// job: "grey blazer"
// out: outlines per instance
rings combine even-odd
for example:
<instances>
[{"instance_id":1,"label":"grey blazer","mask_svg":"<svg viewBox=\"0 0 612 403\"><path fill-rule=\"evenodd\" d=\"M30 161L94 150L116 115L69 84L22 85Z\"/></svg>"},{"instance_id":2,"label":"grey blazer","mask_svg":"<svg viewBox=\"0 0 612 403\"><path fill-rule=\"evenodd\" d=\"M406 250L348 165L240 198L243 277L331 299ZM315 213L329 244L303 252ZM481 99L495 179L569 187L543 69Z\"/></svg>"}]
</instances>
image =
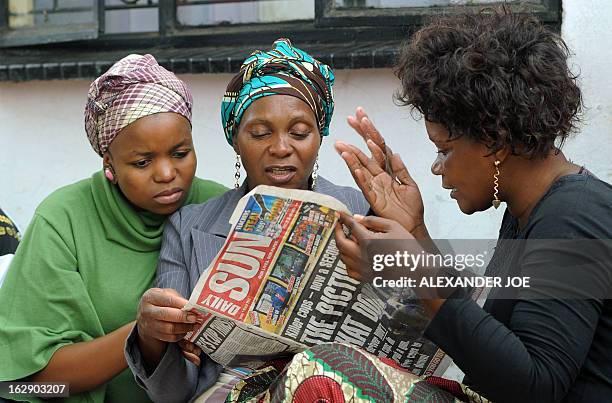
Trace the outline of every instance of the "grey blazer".
<instances>
[{"instance_id":1,"label":"grey blazer","mask_svg":"<svg viewBox=\"0 0 612 403\"><path fill-rule=\"evenodd\" d=\"M171 216L165 227L157 271L156 286L162 288L173 288L187 299L200 276L221 249L231 228L229 220L240 198L246 194L246 183L239 188L231 190L216 198L202 204L185 206ZM126 341L125 355L129 366L135 376L136 382L145 389L152 401L169 402L184 402L200 395L215 383L223 368L204 355L199 368L183 358L180 350L174 343L170 343L161 361L152 374L146 373L136 339L137 333L136 326ZM368 212L369 206L361 192L349 187L336 186L320 176L317 181L316 192L334 197L345 204L351 212L364 215Z\"/></svg>"}]
</instances>

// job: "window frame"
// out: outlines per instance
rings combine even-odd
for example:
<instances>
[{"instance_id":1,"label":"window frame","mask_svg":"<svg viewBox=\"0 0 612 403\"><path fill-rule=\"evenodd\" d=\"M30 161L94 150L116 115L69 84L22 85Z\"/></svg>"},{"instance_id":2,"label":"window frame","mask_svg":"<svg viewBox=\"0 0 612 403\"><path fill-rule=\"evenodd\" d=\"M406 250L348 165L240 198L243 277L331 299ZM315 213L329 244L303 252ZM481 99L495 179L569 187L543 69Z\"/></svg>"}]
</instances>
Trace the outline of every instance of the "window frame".
<instances>
[{"instance_id":1,"label":"window frame","mask_svg":"<svg viewBox=\"0 0 612 403\"><path fill-rule=\"evenodd\" d=\"M138 45L147 44L152 46L161 45L193 46L193 41L201 41L204 46L246 46L268 44L282 36L293 38L302 42L313 43L336 42L345 40L354 41L367 39L385 41L396 40L407 32L403 27L389 27L381 30L379 26L365 27L316 27L315 19L290 21L220 25L184 26L179 23L177 17L177 0L159 0L159 27L157 33L124 33L100 34L98 42L107 44L132 42ZM104 28L101 22L101 31Z\"/></svg>"},{"instance_id":2,"label":"window frame","mask_svg":"<svg viewBox=\"0 0 612 403\"><path fill-rule=\"evenodd\" d=\"M374 26L384 27L393 26L421 26L431 17L442 14L451 14L457 10L462 10L466 8L476 10L488 6L484 4L461 6L453 5L447 6L413 7L379 8L351 8L339 9L334 6L334 0L315 0L315 26L320 27ZM511 9L525 9L529 13L534 15L546 24L560 24L561 18L561 0L539 0L540 4L536 5L509 5ZM495 3L490 6L495 7Z\"/></svg>"},{"instance_id":3,"label":"window frame","mask_svg":"<svg viewBox=\"0 0 612 403\"><path fill-rule=\"evenodd\" d=\"M384 19L370 15L359 21L360 25L344 24L328 26L318 26L316 18L326 0L315 0L315 19L310 20L212 26L179 26L177 19L177 0L161 0L153 6L158 8L158 30L154 32L104 33L104 12L109 9L102 0L97 0L99 20L98 35L93 39L58 42L47 41L33 46L0 46L0 82L63 79L89 79L97 77L111 66L112 62L130 53L153 53L161 65L178 74L225 73L236 73L244 59L255 49L267 49L275 39L285 36L318 59L335 69L384 68L394 67L402 43L426 21L417 19L414 24L392 25L383 25ZM558 6L558 14L544 18L544 22L559 33L561 24L561 0L541 0L552 6ZM0 23L8 21L8 13L2 13L0 7ZM8 0L0 0L0 4L7 5Z\"/></svg>"},{"instance_id":4,"label":"window frame","mask_svg":"<svg viewBox=\"0 0 612 403\"><path fill-rule=\"evenodd\" d=\"M158 28L157 32L135 33L105 33L105 12L109 10L104 0L94 0L94 14L95 22L91 24L71 24L64 26L11 30L8 26L8 0L0 0L0 48L6 48L30 45L44 45L52 43L66 43L78 41L88 41L92 43L120 43L124 41L160 45L175 44L184 46L191 41L201 39L209 45L246 45L268 42L279 36L295 37L307 41L319 42L345 40L356 40L362 37L385 41L397 38L424 24L428 18L441 13L452 13L458 6L428 7L382 8L359 9L355 8L337 9L333 7L334 0L314 0L315 16L313 20L284 21L280 22L238 24L218 26L181 26L177 18L177 0L159 0L157 5L158 11ZM527 10L545 23L559 28L561 19L561 0L539 0L540 4ZM466 7L481 8L481 5Z\"/></svg>"}]
</instances>

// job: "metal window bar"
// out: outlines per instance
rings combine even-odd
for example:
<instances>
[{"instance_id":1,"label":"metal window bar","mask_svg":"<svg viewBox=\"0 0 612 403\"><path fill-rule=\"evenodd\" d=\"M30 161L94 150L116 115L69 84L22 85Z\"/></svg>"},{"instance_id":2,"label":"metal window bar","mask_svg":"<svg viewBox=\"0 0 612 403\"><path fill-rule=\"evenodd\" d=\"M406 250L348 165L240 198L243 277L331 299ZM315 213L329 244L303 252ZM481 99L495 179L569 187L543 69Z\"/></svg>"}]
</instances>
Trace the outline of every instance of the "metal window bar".
<instances>
[{"instance_id":1,"label":"metal window bar","mask_svg":"<svg viewBox=\"0 0 612 403\"><path fill-rule=\"evenodd\" d=\"M72 13L92 11L92 7L80 7L66 8L56 7L55 4L52 8L48 9L47 8L41 9L35 9L31 10L26 13L19 13L9 12L9 16L16 17L30 15L44 15L55 14Z\"/></svg>"},{"instance_id":2,"label":"metal window bar","mask_svg":"<svg viewBox=\"0 0 612 403\"><path fill-rule=\"evenodd\" d=\"M0 0L0 29L4 28L8 26L8 0Z\"/></svg>"}]
</instances>

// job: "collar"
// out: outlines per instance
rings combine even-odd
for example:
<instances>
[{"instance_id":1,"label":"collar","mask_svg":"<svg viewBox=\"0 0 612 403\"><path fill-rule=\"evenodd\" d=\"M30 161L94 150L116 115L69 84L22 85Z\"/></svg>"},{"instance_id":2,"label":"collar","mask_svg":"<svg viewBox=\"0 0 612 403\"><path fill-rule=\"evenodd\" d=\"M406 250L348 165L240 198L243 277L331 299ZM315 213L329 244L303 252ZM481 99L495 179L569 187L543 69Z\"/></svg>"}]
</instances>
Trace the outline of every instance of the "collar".
<instances>
[{"instance_id":1,"label":"collar","mask_svg":"<svg viewBox=\"0 0 612 403\"><path fill-rule=\"evenodd\" d=\"M223 237L227 237L231 229L229 221L236 206L241 198L249 192L246 179L239 188L230 190L225 194L228 196L219 198L219 203L223 203L222 208L219 214L210 228L210 232L215 235Z\"/></svg>"}]
</instances>

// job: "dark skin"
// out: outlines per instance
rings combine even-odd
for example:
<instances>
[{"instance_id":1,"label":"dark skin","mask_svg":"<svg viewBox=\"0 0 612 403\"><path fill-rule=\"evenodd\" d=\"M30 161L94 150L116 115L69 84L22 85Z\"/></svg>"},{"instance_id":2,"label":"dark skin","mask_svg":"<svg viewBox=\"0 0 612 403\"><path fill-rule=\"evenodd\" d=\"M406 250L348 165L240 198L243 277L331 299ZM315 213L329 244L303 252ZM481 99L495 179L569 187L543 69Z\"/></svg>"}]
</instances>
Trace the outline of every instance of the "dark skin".
<instances>
[{"instance_id":1,"label":"dark skin","mask_svg":"<svg viewBox=\"0 0 612 403\"><path fill-rule=\"evenodd\" d=\"M350 230L351 236L347 237L342 230L342 226L336 226L335 231L336 245L340 253L340 257L347 267L349 275L364 282L371 282L375 274L371 267L371 258L373 254L382 253L392 254L396 251L405 251L412 254L417 254L426 249L400 224L396 221L374 216L365 217L358 215L352 216L345 213L340 213L340 222ZM415 288L416 294L422 299L424 308L432 318L445 300L439 296L444 295L450 290L435 290L420 288ZM432 272L430 267L427 271L418 269L413 272L395 270L385 274L385 279L393 279L402 274L413 278L418 285L423 275L436 276L436 271ZM384 241L384 244L374 243L376 241Z\"/></svg>"},{"instance_id":2,"label":"dark skin","mask_svg":"<svg viewBox=\"0 0 612 403\"><path fill-rule=\"evenodd\" d=\"M580 168L567 160L559 150L553 150L543 159L531 159L511 153L508 146L492 154L485 144L475 142L465 137L449 140L448 131L441 125L431 122L425 122L429 138L438 147L438 155L432 166L432 174L441 176L443 187L453 189L452 194L463 213L470 214L490 208L493 197L493 174L495 170L494 160L499 160L499 198L506 203L510 213L517 218L521 227L526 224L534 207L556 180L565 175L577 173ZM337 148L366 198L382 205L399 203L395 208L374 210L380 217L356 218L341 214L341 222L352 229L352 236L348 239L341 231L336 233L337 245L353 276L360 278L369 278L362 272L367 262L367 256L363 256L364 245L374 239L405 240L417 239L415 223L424 222L419 206L424 205L417 189L409 194L399 192L403 185L416 186L398 155L391 156L392 175L381 169L380 162L384 145L380 140L367 142L372 155L368 156L355 147L340 143ZM429 315L434 317L445 298L429 298L422 301Z\"/></svg>"},{"instance_id":3,"label":"dark skin","mask_svg":"<svg viewBox=\"0 0 612 403\"><path fill-rule=\"evenodd\" d=\"M188 120L179 114L169 112L155 114L140 119L125 127L110 145L103 158L104 166L110 166L114 173L116 183L124 195L136 208L163 215L171 214L183 205L195 173L197 161L192 142L191 127Z\"/></svg>"},{"instance_id":4,"label":"dark skin","mask_svg":"<svg viewBox=\"0 0 612 403\"><path fill-rule=\"evenodd\" d=\"M244 113L234 141L234 148L241 157L243 165L247 173L247 182L250 189L262 184L292 189L308 189L313 167L320 147L321 139L314 114L307 104L295 97L283 95L274 95L261 98L252 103ZM142 297L139 306L137 319L139 335L138 341L146 365L149 370L155 369L163 357L168 343L179 342L186 358L199 365L201 349L191 343L182 341L185 334L193 328L195 322L199 320L195 315L181 310L188 301L172 289L150 289Z\"/></svg>"},{"instance_id":5,"label":"dark skin","mask_svg":"<svg viewBox=\"0 0 612 403\"><path fill-rule=\"evenodd\" d=\"M103 159L104 166L111 167L115 177L114 182L135 208L161 214L171 214L181 206L195 174L196 159L191 140L191 128L188 120L181 115L173 113L161 113L141 118L127 126L120 132L111 144ZM134 326L133 321L108 334L90 341L71 344L59 348L54 354L45 368L29 378L30 381L43 382L61 381L70 383L70 391L74 394L94 389L109 381L127 367L123 352L125 340ZM156 195L168 189L182 189L161 199ZM191 346L185 346L186 354L190 354ZM198 357L189 357L194 360Z\"/></svg>"},{"instance_id":6,"label":"dark skin","mask_svg":"<svg viewBox=\"0 0 612 403\"><path fill-rule=\"evenodd\" d=\"M242 163L247 173L247 182L250 190L259 184L298 189L308 189L311 175L321 143L321 138L314 113L306 103L295 97L287 95L273 95L260 98L253 102L244 113L234 139L234 148L237 154L241 156Z\"/></svg>"},{"instance_id":7,"label":"dark skin","mask_svg":"<svg viewBox=\"0 0 612 403\"><path fill-rule=\"evenodd\" d=\"M349 116L346 121L363 139L371 153L371 159L354 146L340 141L336 142L335 147L338 153L344 158L355 181L360 187L365 197L375 214L380 217L389 217L399 222L413 234L416 239L420 241L426 250L433 252L438 250L430 237L424 221L424 207L418 186L408 172L399 155L394 154L381 135L362 108L358 107L354 116ZM411 204L404 203L403 200L413 200ZM363 165L368 167L367 171L360 169ZM366 174L373 178L366 178Z\"/></svg>"},{"instance_id":8,"label":"dark skin","mask_svg":"<svg viewBox=\"0 0 612 403\"><path fill-rule=\"evenodd\" d=\"M124 128L111 144L108 151L104 156L104 165L113 169L116 183L124 195L136 208L164 215L172 214L183 204L195 174L197 160L193 147L190 122L181 115L169 112L152 115L140 119ZM193 327L196 322L196 317L180 310L188 302L174 290L153 288L145 292L140 302L136 321L138 328L138 342L147 366L155 367L165 351L167 341L175 342L182 339ZM191 343L181 342L183 353L187 359L199 365L199 349ZM158 321L157 326L150 324L154 319ZM175 308L170 311L167 306Z\"/></svg>"},{"instance_id":9,"label":"dark skin","mask_svg":"<svg viewBox=\"0 0 612 403\"><path fill-rule=\"evenodd\" d=\"M183 340L187 333L192 330L199 319L194 314L181 310L189 300L183 298L175 289L167 289L153 288L146 291L141 298L138 309L137 317L138 335L138 342L146 367L150 371L154 370L162 359L168 344L178 342L183 351L185 358L197 365L201 364L200 356L201 350L192 343Z\"/></svg>"}]
</instances>

